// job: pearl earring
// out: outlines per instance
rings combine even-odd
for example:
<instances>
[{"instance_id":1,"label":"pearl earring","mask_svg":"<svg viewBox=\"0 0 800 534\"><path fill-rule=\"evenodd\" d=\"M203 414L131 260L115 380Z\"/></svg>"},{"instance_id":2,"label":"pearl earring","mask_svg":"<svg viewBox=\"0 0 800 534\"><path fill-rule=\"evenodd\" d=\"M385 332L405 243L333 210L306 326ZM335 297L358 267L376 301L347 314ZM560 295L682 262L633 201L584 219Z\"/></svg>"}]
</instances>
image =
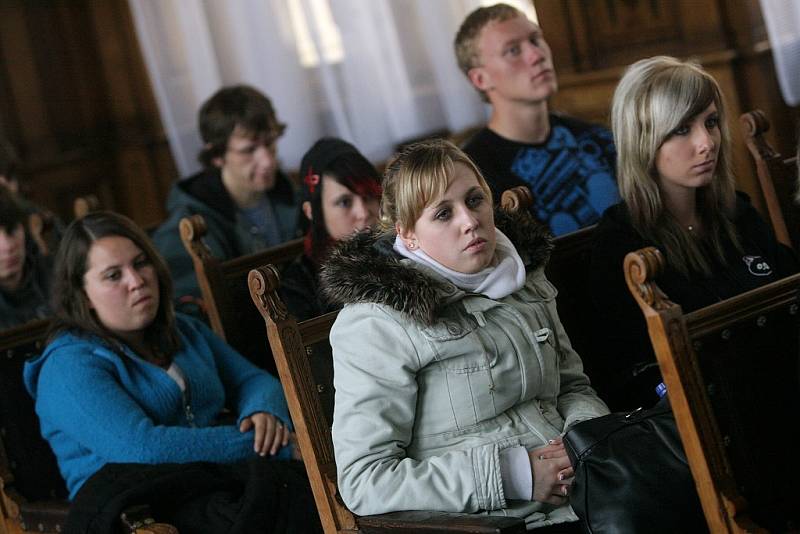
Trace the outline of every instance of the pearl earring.
<instances>
[{"instance_id":1,"label":"pearl earring","mask_svg":"<svg viewBox=\"0 0 800 534\"><path fill-rule=\"evenodd\" d=\"M412 242L410 242L407 244L407 248L411 250L415 249L416 248L416 244Z\"/></svg>"}]
</instances>

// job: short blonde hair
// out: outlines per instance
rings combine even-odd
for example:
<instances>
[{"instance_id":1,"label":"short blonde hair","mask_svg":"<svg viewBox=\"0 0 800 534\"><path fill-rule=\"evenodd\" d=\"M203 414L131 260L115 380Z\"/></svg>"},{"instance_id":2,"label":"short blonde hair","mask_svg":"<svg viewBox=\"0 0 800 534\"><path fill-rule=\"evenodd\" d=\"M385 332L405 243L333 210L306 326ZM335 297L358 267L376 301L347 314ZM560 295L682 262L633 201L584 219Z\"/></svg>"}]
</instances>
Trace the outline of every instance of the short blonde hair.
<instances>
[{"instance_id":1,"label":"short blonde hair","mask_svg":"<svg viewBox=\"0 0 800 534\"><path fill-rule=\"evenodd\" d=\"M454 46L458 64L464 74L468 74L469 70L478 65L478 58L477 41L483 28L491 22L508 20L525 14L513 6L501 3L490 6L480 7L471 12L462 23L455 37Z\"/></svg>"},{"instance_id":2,"label":"short blonde hair","mask_svg":"<svg viewBox=\"0 0 800 534\"><path fill-rule=\"evenodd\" d=\"M424 209L443 195L454 177L456 164L461 163L473 171L481 188L491 203L492 196L490 188L478 168L466 154L450 141L440 139L417 142L408 146L397 155L388 163L384 176L380 215L381 227L387 231L394 230L397 225L406 230L413 230Z\"/></svg>"},{"instance_id":3,"label":"short blonde hair","mask_svg":"<svg viewBox=\"0 0 800 534\"><path fill-rule=\"evenodd\" d=\"M458 66L467 77L472 68L480 66L478 61L479 53L477 42L483 29L491 22L501 22L521 16L526 17L525 13L510 5L501 3L490 6L480 7L471 12L462 23L455 37L454 46ZM483 100L488 101L484 91L478 90Z\"/></svg>"},{"instance_id":4,"label":"short blonde hair","mask_svg":"<svg viewBox=\"0 0 800 534\"><path fill-rule=\"evenodd\" d=\"M714 102L717 109L721 139L714 177L711 183L698 191L698 206L714 255L724 263L725 257L721 237L726 237L739 246L732 220L735 203L735 181L730 162L730 136L727 124L727 110L717 81L698 64L666 56L657 56L636 62L628 68L615 90L612 106L612 127L617 153L617 178L621 197L629 209L634 227L642 235L660 244L674 267L685 274L691 269L710 274L710 263L698 245L666 210L659 190L656 160L659 149L676 128L690 121Z\"/></svg>"}]
</instances>

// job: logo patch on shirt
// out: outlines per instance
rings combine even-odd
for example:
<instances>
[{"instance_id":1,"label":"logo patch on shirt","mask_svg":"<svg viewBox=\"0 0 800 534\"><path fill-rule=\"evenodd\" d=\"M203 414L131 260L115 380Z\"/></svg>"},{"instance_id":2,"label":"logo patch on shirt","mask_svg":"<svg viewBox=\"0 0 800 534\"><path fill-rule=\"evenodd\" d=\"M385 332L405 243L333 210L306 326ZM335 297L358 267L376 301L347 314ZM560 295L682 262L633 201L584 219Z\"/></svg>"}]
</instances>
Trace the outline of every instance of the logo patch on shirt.
<instances>
[{"instance_id":1,"label":"logo patch on shirt","mask_svg":"<svg viewBox=\"0 0 800 534\"><path fill-rule=\"evenodd\" d=\"M753 256L747 255L742 258L748 268L750 273L756 276L768 276L772 274L772 270L770 266L764 258L760 256Z\"/></svg>"},{"instance_id":2,"label":"logo patch on shirt","mask_svg":"<svg viewBox=\"0 0 800 534\"><path fill-rule=\"evenodd\" d=\"M546 146L526 146L518 150L511 165L512 172L530 186L534 199L534 212L539 219L548 224L555 235L562 235L597 222L604 210L620 200L612 166L616 154L610 136L601 129L574 132L562 124L557 124L552 127L551 136Z\"/></svg>"}]
</instances>

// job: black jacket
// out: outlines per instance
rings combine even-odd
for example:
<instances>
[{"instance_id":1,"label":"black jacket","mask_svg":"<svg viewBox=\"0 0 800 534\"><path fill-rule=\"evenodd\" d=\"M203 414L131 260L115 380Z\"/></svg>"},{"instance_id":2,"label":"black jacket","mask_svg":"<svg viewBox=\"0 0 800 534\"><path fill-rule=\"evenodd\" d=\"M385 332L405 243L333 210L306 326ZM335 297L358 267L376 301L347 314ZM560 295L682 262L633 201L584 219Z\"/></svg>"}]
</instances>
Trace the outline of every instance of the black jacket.
<instances>
[{"instance_id":1,"label":"black jacket","mask_svg":"<svg viewBox=\"0 0 800 534\"><path fill-rule=\"evenodd\" d=\"M298 322L322 315L326 313L340 309L341 307L328 304L321 294L319 286L318 269L307 255L303 254L284 268L281 277L281 282L279 292L290 313L295 316Z\"/></svg>"},{"instance_id":2,"label":"black jacket","mask_svg":"<svg viewBox=\"0 0 800 534\"><path fill-rule=\"evenodd\" d=\"M623 261L626 254L641 248L659 245L645 239L633 228L627 207L621 202L605 211L595 233L596 239L591 257L590 272L593 305L598 319L595 325L598 349L591 357L601 360L593 362L600 373L593 378L601 396L608 402L613 411L653 404L656 399L654 388L661 380L642 312L631 295L624 278ZM740 253L729 243L726 248L727 263L713 266L713 275L709 277L698 273L685 277L669 266L668 257L664 273L656 281L672 302L680 304L684 312L693 311L785 277L798 271L798 261L791 250L777 242L773 232L753 207L745 194L738 193L734 223L744 251Z\"/></svg>"},{"instance_id":3,"label":"black jacket","mask_svg":"<svg viewBox=\"0 0 800 534\"><path fill-rule=\"evenodd\" d=\"M322 532L307 478L301 463L294 461L277 461L255 456L251 459L231 464L217 464L197 462L184 464L107 464L87 481L71 504L65 532L69 534L105 534L119 532L120 514L128 508L137 505L149 505L154 520L173 524L181 532L200 534L284 534Z\"/></svg>"}]
</instances>

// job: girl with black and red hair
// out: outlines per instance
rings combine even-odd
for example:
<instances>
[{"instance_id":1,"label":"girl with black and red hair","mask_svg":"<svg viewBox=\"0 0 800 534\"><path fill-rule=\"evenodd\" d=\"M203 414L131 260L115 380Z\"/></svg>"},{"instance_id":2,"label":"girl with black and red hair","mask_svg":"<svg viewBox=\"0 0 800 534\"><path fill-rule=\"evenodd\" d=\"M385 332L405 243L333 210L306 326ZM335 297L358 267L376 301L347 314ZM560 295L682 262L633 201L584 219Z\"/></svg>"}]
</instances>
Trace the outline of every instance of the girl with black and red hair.
<instances>
[{"instance_id":1,"label":"girl with black and red hair","mask_svg":"<svg viewBox=\"0 0 800 534\"><path fill-rule=\"evenodd\" d=\"M322 299L319 291L318 270L333 243L355 232L366 229L377 222L381 192L381 177L373 165L351 144L340 139L327 137L317 141L303 157L300 169L303 193L302 212L310 223L305 239L305 253L285 269L282 276L281 295L289 310L299 321L318 316L338 308L329 305Z\"/></svg>"}]
</instances>

